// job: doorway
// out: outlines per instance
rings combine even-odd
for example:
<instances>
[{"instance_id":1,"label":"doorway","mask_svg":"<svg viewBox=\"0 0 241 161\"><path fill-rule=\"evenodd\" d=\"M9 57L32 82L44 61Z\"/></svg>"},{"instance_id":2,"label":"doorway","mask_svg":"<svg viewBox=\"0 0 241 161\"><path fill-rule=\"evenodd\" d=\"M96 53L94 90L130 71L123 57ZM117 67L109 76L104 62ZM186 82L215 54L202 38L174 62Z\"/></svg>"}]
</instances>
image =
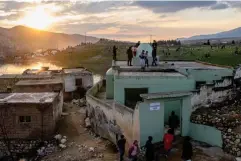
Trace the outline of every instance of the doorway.
<instances>
[{"instance_id":1,"label":"doorway","mask_svg":"<svg viewBox=\"0 0 241 161\"><path fill-rule=\"evenodd\" d=\"M125 106L129 107L133 109L135 108L137 102L142 101L142 97L141 99L140 94L147 94L148 92L148 88L125 88Z\"/></svg>"},{"instance_id":2,"label":"doorway","mask_svg":"<svg viewBox=\"0 0 241 161\"><path fill-rule=\"evenodd\" d=\"M181 127L182 121L181 123L182 118L181 120L182 114L182 100L180 99L176 99L178 100L168 100L164 102L164 118L165 130L165 134L169 128L169 116L171 116L173 110L178 119L179 123L178 127L175 131L175 135L181 135Z\"/></svg>"}]
</instances>

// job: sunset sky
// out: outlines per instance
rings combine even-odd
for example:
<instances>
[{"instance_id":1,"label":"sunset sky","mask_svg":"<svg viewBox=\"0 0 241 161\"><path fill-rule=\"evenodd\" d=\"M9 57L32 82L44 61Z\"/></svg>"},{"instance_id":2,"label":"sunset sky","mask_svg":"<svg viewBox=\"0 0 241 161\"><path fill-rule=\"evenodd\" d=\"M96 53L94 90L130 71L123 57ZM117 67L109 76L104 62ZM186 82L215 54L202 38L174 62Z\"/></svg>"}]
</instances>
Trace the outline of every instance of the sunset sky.
<instances>
[{"instance_id":1,"label":"sunset sky","mask_svg":"<svg viewBox=\"0 0 241 161\"><path fill-rule=\"evenodd\" d=\"M34 0L34 4L31 0L19 1L4 1L0 0L0 26L9 28L18 25L23 25L55 32L63 32L72 34L76 33L81 34L87 33L87 35L102 37L118 40L127 40L134 41L138 40L145 41L149 41L151 34L154 39L173 39L183 37L188 37L193 35L214 33L239 27L241 27L241 1L155 1L113 1L91 2L91 0L85 1L61 1L43 2Z\"/></svg>"}]
</instances>

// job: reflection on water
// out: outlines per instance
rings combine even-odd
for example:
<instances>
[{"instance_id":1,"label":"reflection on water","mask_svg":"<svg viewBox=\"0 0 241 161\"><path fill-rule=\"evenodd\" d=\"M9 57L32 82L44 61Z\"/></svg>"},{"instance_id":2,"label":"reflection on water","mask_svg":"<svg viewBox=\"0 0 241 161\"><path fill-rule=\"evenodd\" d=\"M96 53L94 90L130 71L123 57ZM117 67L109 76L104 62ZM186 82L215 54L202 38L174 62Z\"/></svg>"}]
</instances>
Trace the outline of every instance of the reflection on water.
<instances>
[{"instance_id":1,"label":"reflection on water","mask_svg":"<svg viewBox=\"0 0 241 161\"><path fill-rule=\"evenodd\" d=\"M5 74L20 74L27 69L40 69L42 67L49 67L49 69L55 70L62 69L62 67L54 65L55 64L47 63L41 63L39 62L34 64L28 65L23 65L9 64L5 64L1 66L0 67L0 75ZM96 75L93 76L94 83L96 83L102 78L100 77L102 76L94 74Z\"/></svg>"}]
</instances>

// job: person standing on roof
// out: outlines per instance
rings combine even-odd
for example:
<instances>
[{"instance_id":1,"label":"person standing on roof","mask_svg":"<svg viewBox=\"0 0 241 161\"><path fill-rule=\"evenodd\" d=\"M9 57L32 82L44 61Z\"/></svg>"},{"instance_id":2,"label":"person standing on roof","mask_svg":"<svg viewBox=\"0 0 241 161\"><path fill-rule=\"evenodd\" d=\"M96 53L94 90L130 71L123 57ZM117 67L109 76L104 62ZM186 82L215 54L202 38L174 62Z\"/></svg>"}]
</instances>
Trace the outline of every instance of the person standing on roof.
<instances>
[{"instance_id":1,"label":"person standing on roof","mask_svg":"<svg viewBox=\"0 0 241 161\"><path fill-rule=\"evenodd\" d=\"M152 62L152 66L157 66L156 62L157 60L156 61L157 49L157 44L155 40L154 39L152 46L153 49L152 54L153 61Z\"/></svg>"},{"instance_id":2,"label":"person standing on roof","mask_svg":"<svg viewBox=\"0 0 241 161\"><path fill-rule=\"evenodd\" d=\"M127 64L128 66L132 66L132 63L131 65L133 56L132 51L132 47L129 47L127 51L127 55L128 59Z\"/></svg>"},{"instance_id":3,"label":"person standing on roof","mask_svg":"<svg viewBox=\"0 0 241 161\"><path fill-rule=\"evenodd\" d=\"M113 49L113 60L116 61L117 59L117 49L118 49L114 44Z\"/></svg>"}]
</instances>

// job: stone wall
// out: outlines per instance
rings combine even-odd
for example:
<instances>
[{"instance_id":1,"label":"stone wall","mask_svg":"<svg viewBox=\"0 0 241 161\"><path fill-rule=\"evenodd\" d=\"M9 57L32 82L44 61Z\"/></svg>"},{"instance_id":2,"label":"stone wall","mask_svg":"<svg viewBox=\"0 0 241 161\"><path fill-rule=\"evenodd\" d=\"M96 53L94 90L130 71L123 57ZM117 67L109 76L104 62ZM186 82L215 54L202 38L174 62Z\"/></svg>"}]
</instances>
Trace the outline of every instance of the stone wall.
<instances>
[{"instance_id":1,"label":"stone wall","mask_svg":"<svg viewBox=\"0 0 241 161\"><path fill-rule=\"evenodd\" d=\"M216 104L216 105L209 108L201 108L192 113L191 120L192 123L205 125L214 127L221 131L222 135L222 140L223 144L222 146L224 150L225 151L233 155L237 156L241 156L241 127L241 107L240 98L235 98L232 100L228 100L221 103Z\"/></svg>"},{"instance_id":2,"label":"stone wall","mask_svg":"<svg viewBox=\"0 0 241 161\"><path fill-rule=\"evenodd\" d=\"M108 101L99 99L95 96L100 90L104 85L104 81L100 81L89 90L88 91L86 95L87 107L87 112L91 122L91 125L95 132L101 136L110 140L114 143L116 143L117 136L124 134L126 138L128 143L132 142L133 134L133 119L134 111L131 109L122 105L117 103L113 103L113 101Z\"/></svg>"},{"instance_id":3,"label":"stone wall","mask_svg":"<svg viewBox=\"0 0 241 161\"><path fill-rule=\"evenodd\" d=\"M201 86L199 90L193 92L193 95L191 100L192 106L192 111L194 111L199 108L202 107L209 107L216 103L221 102L222 102L227 99L232 99L232 98L234 94L232 83L232 79L228 78L226 78L220 81L216 81L215 83L211 84L205 84Z\"/></svg>"}]
</instances>

